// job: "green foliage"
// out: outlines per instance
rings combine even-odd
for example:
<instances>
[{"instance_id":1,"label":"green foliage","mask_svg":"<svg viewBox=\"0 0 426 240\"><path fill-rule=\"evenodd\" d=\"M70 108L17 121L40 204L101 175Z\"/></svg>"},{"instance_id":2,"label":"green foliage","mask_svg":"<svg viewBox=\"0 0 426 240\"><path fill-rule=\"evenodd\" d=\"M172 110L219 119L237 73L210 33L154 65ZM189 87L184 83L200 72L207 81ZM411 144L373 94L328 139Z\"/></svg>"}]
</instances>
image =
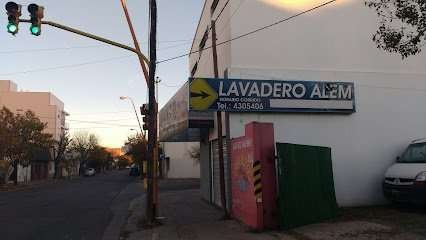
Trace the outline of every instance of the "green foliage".
<instances>
[{"instance_id":1,"label":"green foliage","mask_svg":"<svg viewBox=\"0 0 426 240\"><path fill-rule=\"evenodd\" d=\"M59 140L54 140L51 147L52 149L51 154L52 152L52 156L55 166L55 173L54 177L59 179L60 175L60 167L61 163L65 161L65 154L68 149L71 142L70 136L69 136L68 132L64 132L61 136Z\"/></svg>"},{"instance_id":2,"label":"green foliage","mask_svg":"<svg viewBox=\"0 0 426 240\"><path fill-rule=\"evenodd\" d=\"M125 156L120 156L118 159L117 165L119 169L122 169L126 167L131 165L131 162L129 158Z\"/></svg>"},{"instance_id":3,"label":"green foliage","mask_svg":"<svg viewBox=\"0 0 426 240\"><path fill-rule=\"evenodd\" d=\"M400 54L403 58L420 53L426 39L426 0L366 0L365 5L375 10L379 18L379 23L380 25L377 31L373 36L373 40L377 45L378 48L390 52Z\"/></svg>"},{"instance_id":4,"label":"green foliage","mask_svg":"<svg viewBox=\"0 0 426 240\"><path fill-rule=\"evenodd\" d=\"M129 137L127 143L126 141L126 145L128 148L128 152L125 154L131 156L133 163L141 164L142 162L146 160L147 148L147 143L146 139L139 135L135 136Z\"/></svg>"},{"instance_id":5,"label":"green foliage","mask_svg":"<svg viewBox=\"0 0 426 240\"><path fill-rule=\"evenodd\" d=\"M28 111L23 114L14 114L8 108L3 107L0 111L0 158L9 161L16 171L18 165L27 166L33 161L35 161L38 154L43 151L47 151L52 146L53 142L52 135L42 132L46 129L47 124L42 122L32 111Z\"/></svg>"},{"instance_id":6,"label":"green foliage","mask_svg":"<svg viewBox=\"0 0 426 240\"><path fill-rule=\"evenodd\" d=\"M105 148L98 146L97 146L90 152L88 165L93 168L98 172L105 170L112 165L113 161L113 159L112 154L108 152Z\"/></svg>"}]
</instances>

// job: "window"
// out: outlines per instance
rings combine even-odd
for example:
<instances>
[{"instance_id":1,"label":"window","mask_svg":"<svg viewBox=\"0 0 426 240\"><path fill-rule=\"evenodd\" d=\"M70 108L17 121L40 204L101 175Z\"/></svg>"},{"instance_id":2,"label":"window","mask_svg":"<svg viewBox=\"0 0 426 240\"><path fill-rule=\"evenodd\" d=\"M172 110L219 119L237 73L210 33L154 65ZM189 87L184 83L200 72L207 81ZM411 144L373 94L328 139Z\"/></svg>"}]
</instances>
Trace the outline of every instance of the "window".
<instances>
[{"instance_id":1,"label":"window","mask_svg":"<svg viewBox=\"0 0 426 240\"><path fill-rule=\"evenodd\" d=\"M411 144L404 153L401 157L398 162L401 163L426 163L426 143L419 143L415 144Z\"/></svg>"},{"instance_id":2,"label":"window","mask_svg":"<svg viewBox=\"0 0 426 240\"><path fill-rule=\"evenodd\" d=\"M211 6L211 14L213 14L218 5L219 1L220 0L213 0L213 2Z\"/></svg>"},{"instance_id":3,"label":"window","mask_svg":"<svg viewBox=\"0 0 426 240\"><path fill-rule=\"evenodd\" d=\"M191 71L191 76L192 78L195 74L197 70L198 66L198 61L193 67Z\"/></svg>"},{"instance_id":4,"label":"window","mask_svg":"<svg viewBox=\"0 0 426 240\"><path fill-rule=\"evenodd\" d=\"M202 51L202 50L205 46L208 39L208 37L209 29L207 28L199 45L199 50Z\"/></svg>"}]
</instances>

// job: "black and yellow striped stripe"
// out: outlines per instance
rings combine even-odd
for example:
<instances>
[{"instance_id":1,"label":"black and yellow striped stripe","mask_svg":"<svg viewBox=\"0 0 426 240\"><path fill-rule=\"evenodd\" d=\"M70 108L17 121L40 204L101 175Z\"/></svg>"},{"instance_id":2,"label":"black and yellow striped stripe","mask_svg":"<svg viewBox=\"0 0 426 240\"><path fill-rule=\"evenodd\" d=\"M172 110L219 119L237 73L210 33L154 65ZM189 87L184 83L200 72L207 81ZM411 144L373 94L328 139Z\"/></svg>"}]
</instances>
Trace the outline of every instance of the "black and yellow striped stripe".
<instances>
[{"instance_id":1,"label":"black and yellow striped stripe","mask_svg":"<svg viewBox=\"0 0 426 240\"><path fill-rule=\"evenodd\" d=\"M257 199L261 199L262 197L262 189L261 172L261 165L260 161L255 161L253 164L253 169L254 187L254 193Z\"/></svg>"}]
</instances>

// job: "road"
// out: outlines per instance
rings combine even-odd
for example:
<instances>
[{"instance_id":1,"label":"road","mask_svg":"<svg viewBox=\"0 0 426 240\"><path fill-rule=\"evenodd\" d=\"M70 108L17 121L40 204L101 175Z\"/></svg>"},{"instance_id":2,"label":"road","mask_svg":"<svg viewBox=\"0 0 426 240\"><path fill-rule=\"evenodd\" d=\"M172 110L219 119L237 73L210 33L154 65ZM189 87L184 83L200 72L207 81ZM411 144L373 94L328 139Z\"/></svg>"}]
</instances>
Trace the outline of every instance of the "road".
<instances>
[{"instance_id":1,"label":"road","mask_svg":"<svg viewBox=\"0 0 426 240\"><path fill-rule=\"evenodd\" d=\"M141 190L134 178L127 175L128 171L117 171L86 178L82 178L51 184L44 185L31 189L15 192L0 192L0 239L5 240L101 240L103 232L113 216L112 208L116 205L129 202L141 194Z\"/></svg>"}]
</instances>

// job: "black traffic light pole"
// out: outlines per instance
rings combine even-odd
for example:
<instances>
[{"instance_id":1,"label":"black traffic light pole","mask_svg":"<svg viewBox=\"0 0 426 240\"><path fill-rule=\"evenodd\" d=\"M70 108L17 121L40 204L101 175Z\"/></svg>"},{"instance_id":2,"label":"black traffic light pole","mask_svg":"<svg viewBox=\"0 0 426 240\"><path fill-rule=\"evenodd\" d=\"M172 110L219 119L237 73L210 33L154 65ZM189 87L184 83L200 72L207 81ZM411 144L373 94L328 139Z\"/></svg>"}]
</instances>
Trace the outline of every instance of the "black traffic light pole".
<instances>
[{"instance_id":1,"label":"black traffic light pole","mask_svg":"<svg viewBox=\"0 0 426 240\"><path fill-rule=\"evenodd\" d=\"M148 127L149 131L148 146L148 193L147 210L146 214L149 222L153 224L156 218L156 210L158 206L158 194L156 174L158 154L157 129L157 120L158 106L155 95L155 80L156 58L156 38L157 16L157 9L156 0L149 0L150 8L151 31L150 36L150 57L151 61L141 52L138 46L134 48L105 38L70 27L51 21L39 21L37 24L47 25L70 32L114 46L136 53L138 55L149 90L149 114ZM132 32L132 28L125 1L122 0L123 7L130 27ZM17 25L20 22L33 24L33 21L29 19L18 19ZM149 66L149 73L146 69L145 64Z\"/></svg>"}]
</instances>

